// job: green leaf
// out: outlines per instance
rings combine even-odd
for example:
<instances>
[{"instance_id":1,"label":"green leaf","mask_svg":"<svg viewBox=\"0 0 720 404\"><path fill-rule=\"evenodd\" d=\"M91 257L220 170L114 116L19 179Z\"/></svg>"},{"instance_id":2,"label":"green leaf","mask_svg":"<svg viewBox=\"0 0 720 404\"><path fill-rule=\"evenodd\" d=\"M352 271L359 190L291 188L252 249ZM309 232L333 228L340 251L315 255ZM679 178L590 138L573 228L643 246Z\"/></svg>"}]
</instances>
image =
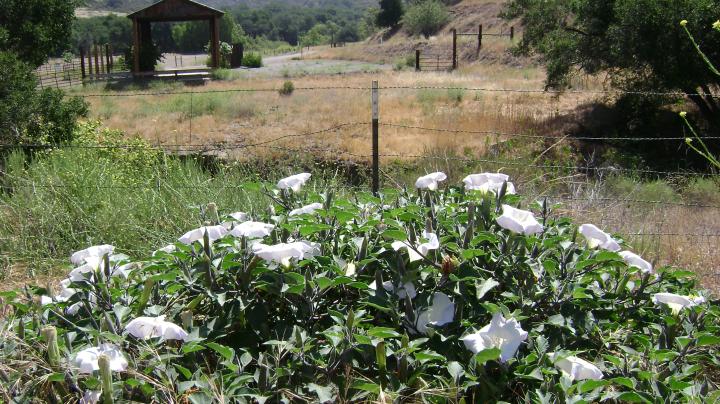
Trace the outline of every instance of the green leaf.
<instances>
[{"instance_id":1,"label":"green leaf","mask_svg":"<svg viewBox=\"0 0 720 404\"><path fill-rule=\"evenodd\" d=\"M313 234L318 233L322 231L331 230L332 228L331 226L324 224L312 224L310 225L304 225L300 227L300 232L301 236L306 237Z\"/></svg>"},{"instance_id":2,"label":"green leaf","mask_svg":"<svg viewBox=\"0 0 720 404\"><path fill-rule=\"evenodd\" d=\"M205 347L196 342L190 342L183 345L182 348L183 353L190 353L204 350L206 348Z\"/></svg>"},{"instance_id":3,"label":"green leaf","mask_svg":"<svg viewBox=\"0 0 720 404\"><path fill-rule=\"evenodd\" d=\"M548 319L548 323L554 325L562 327L565 326L565 318L560 314L556 314L554 315L549 317Z\"/></svg>"},{"instance_id":4,"label":"green leaf","mask_svg":"<svg viewBox=\"0 0 720 404\"><path fill-rule=\"evenodd\" d=\"M188 397L191 403L194 404L211 404L213 401L209 396L204 393L193 393Z\"/></svg>"},{"instance_id":5,"label":"green leaf","mask_svg":"<svg viewBox=\"0 0 720 404\"><path fill-rule=\"evenodd\" d=\"M482 250L478 249L467 249L462 252L461 256L466 260L470 260L476 257L478 257L486 255L486 252Z\"/></svg>"},{"instance_id":6,"label":"green leaf","mask_svg":"<svg viewBox=\"0 0 720 404\"><path fill-rule=\"evenodd\" d=\"M213 350L219 354L225 359L227 360L231 360L234 356L234 350L231 348L214 342L210 342L205 344L205 345Z\"/></svg>"},{"instance_id":7,"label":"green leaf","mask_svg":"<svg viewBox=\"0 0 720 404\"><path fill-rule=\"evenodd\" d=\"M180 276L180 272L176 270L172 271L155 275L149 278L154 282L167 281L172 281L176 279Z\"/></svg>"},{"instance_id":8,"label":"green leaf","mask_svg":"<svg viewBox=\"0 0 720 404\"><path fill-rule=\"evenodd\" d=\"M397 338L401 336L398 332L391 328L385 327L374 327L367 331L367 334L373 337L378 338Z\"/></svg>"},{"instance_id":9,"label":"green leaf","mask_svg":"<svg viewBox=\"0 0 720 404\"><path fill-rule=\"evenodd\" d=\"M644 397L636 392L623 392L617 396L617 401L621 402L642 403L651 403L651 400Z\"/></svg>"},{"instance_id":10,"label":"green leaf","mask_svg":"<svg viewBox=\"0 0 720 404\"><path fill-rule=\"evenodd\" d=\"M425 350L426 351L416 352L414 355L415 359L419 361L424 364L424 363L434 361L444 361L447 359L443 356L433 351Z\"/></svg>"},{"instance_id":11,"label":"green leaf","mask_svg":"<svg viewBox=\"0 0 720 404\"><path fill-rule=\"evenodd\" d=\"M635 383L634 379L632 379L624 377L617 377L610 380L615 384L620 385L626 387L630 389L635 389Z\"/></svg>"},{"instance_id":12,"label":"green leaf","mask_svg":"<svg viewBox=\"0 0 720 404\"><path fill-rule=\"evenodd\" d=\"M710 335L705 335L698 337L697 341L697 345L700 346L705 346L716 345L720 344L720 336Z\"/></svg>"},{"instance_id":13,"label":"green leaf","mask_svg":"<svg viewBox=\"0 0 720 404\"><path fill-rule=\"evenodd\" d=\"M189 369L186 368L178 364L173 364L173 365L186 379L190 379L192 376L192 374Z\"/></svg>"},{"instance_id":14,"label":"green leaf","mask_svg":"<svg viewBox=\"0 0 720 404\"><path fill-rule=\"evenodd\" d=\"M481 300L485 295L485 294L497 286L501 284L492 278L487 278L479 287L476 294L476 299Z\"/></svg>"},{"instance_id":15,"label":"green leaf","mask_svg":"<svg viewBox=\"0 0 720 404\"><path fill-rule=\"evenodd\" d=\"M459 362L453 361L452 360L447 366L448 371L455 381L458 382L465 372L462 366Z\"/></svg>"},{"instance_id":16,"label":"green leaf","mask_svg":"<svg viewBox=\"0 0 720 404\"><path fill-rule=\"evenodd\" d=\"M65 381L65 377L64 373L52 373L47 377L48 382L63 382Z\"/></svg>"},{"instance_id":17,"label":"green leaf","mask_svg":"<svg viewBox=\"0 0 720 404\"><path fill-rule=\"evenodd\" d=\"M408 239L408 238L407 234L403 231L398 229L387 229L389 230L385 230L382 234L382 237L398 241L404 241Z\"/></svg>"},{"instance_id":18,"label":"green leaf","mask_svg":"<svg viewBox=\"0 0 720 404\"><path fill-rule=\"evenodd\" d=\"M484 364L489 361L499 359L502 351L497 348L489 348L491 349L486 349L477 353L474 357L477 363L480 365Z\"/></svg>"},{"instance_id":19,"label":"green leaf","mask_svg":"<svg viewBox=\"0 0 720 404\"><path fill-rule=\"evenodd\" d=\"M357 382L352 385L353 390L354 389L355 389L369 392L374 394L378 394L380 392L381 386L377 384L365 382Z\"/></svg>"},{"instance_id":20,"label":"green leaf","mask_svg":"<svg viewBox=\"0 0 720 404\"><path fill-rule=\"evenodd\" d=\"M603 380L588 380L580 384L580 386L578 390L580 393L586 393L596 389L602 387L606 386L608 382Z\"/></svg>"},{"instance_id":21,"label":"green leaf","mask_svg":"<svg viewBox=\"0 0 720 404\"><path fill-rule=\"evenodd\" d=\"M586 289L582 288L575 288L573 291L573 298L576 299L591 299L595 298L592 295L588 294Z\"/></svg>"}]
</instances>

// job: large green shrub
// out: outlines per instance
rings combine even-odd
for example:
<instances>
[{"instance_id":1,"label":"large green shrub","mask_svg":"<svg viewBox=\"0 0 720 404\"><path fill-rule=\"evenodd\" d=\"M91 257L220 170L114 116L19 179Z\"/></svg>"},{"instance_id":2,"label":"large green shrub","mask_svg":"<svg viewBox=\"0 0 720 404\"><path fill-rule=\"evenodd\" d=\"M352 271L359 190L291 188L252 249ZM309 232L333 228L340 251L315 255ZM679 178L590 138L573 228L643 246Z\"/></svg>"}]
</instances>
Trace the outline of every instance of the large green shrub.
<instances>
[{"instance_id":1,"label":"large green shrub","mask_svg":"<svg viewBox=\"0 0 720 404\"><path fill-rule=\"evenodd\" d=\"M30 66L22 61L13 53L0 51L0 101L0 144L50 144L66 142L70 140L76 125L77 118L87 114L87 104L81 99L77 97L65 98L62 91L55 89L37 89L38 82ZM3 154L8 148L4 148L0 153Z\"/></svg>"},{"instance_id":2,"label":"large green shrub","mask_svg":"<svg viewBox=\"0 0 720 404\"><path fill-rule=\"evenodd\" d=\"M391 27L397 25L401 21L404 11L403 3L402 0L380 0L379 5L380 9L376 17L376 22L379 27Z\"/></svg>"},{"instance_id":3,"label":"large green shrub","mask_svg":"<svg viewBox=\"0 0 720 404\"><path fill-rule=\"evenodd\" d=\"M427 38L442 28L447 22L449 18L446 8L439 0L423 0L409 7L402 19L405 29L412 34L417 35L421 34Z\"/></svg>"},{"instance_id":4,"label":"large green shrub","mask_svg":"<svg viewBox=\"0 0 720 404\"><path fill-rule=\"evenodd\" d=\"M147 41L142 44L139 54L139 65L140 71L145 72L154 71L158 63L164 59L163 53L157 45L157 44L151 41ZM134 69L134 46L126 48L124 60L127 69L132 70Z\"/></svg>"},{"instance_id":5,"label":"large green shrub","mask_svg":"<svg viewBox=\"0 0 720 404\"><path fill-rule=\"evenodd\" d=\"M655 268L631 255L592 248L617 249L612 239L595 240L589 245L570 221L555 214L555 207L510 194L510 183L495 183L490 193L452 187L414 193L387 189L379 198L362 192L340 199L329 189L320 195L301 189L309 174L279 181L277 190L261 184L244 186L267 193L274 201L269 207L244 214L212 203L200 210L208 227L189 231L180 241L148 257L104 256L111 248L97 248L71 257L78 266L59 292L33 287L26 293L2 293L14 312L0 321L0 396L17 401L55 397L68 401L101 389L93 351L79 352L102 343L116 370L103 392L123 401L262 402L296 401L559 402L697 402L717 396L719 305L699 297L691 273L671 268ZM531 207L540 221L512 232L511 206ZM432 190L444 174L420 179L417 184ZM518 220L530 221L530 213L519 213Z\"/></svg>"},{"instance_id":6,"label":"large green shrub","mask_svg":"<svg viewBox=\"0 0 720 404\"><path fill-rule=\"evenodd\" d=\"M258 52L248 52L243 56L242 65L243 66L251 68L259 68L263 66L262 55Z\"/></svg>"}]
</instances>

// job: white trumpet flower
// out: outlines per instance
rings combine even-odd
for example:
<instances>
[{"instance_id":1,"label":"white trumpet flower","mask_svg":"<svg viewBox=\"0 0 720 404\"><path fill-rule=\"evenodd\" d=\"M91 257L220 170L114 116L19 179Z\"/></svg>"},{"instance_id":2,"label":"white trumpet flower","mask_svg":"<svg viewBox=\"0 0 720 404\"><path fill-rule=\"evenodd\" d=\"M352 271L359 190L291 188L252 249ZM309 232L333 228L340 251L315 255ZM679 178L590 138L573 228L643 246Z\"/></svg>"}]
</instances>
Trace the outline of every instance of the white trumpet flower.
<instances>
[{"instance_id":1,"label":"white trumpet flower","mask_svg":"<svg viewBox=\"0 0 720 404\"><path fill-rule=\"evenodd\" d=\"M601 380L603 377L603 373L598 367L591 363L575 356L570 356L563 358L557 353L549 353L551 359L556 367L560 370L572 381L583 380Z\"/></svg>"},{"instance_id":2,"label":"white trumpet flower","mask_svg":"<svg viewBox=\"0 0 720 404\"><path fill-rule=\"evenodd\" d=\"M503 205L503 214L497 219L497 223L502 227L515 233L527 235L527 236L537 234L542 232L543 228L535 218L532 212L514 208L508 205Z\"/></svg>"},{"instance_id":3,"label":"white trumpet flower","mask_svg":"<svg viewBox=\"0 0 720 404\"><path fill-rule=\"evenodd\" d=\"M415 188L419 189L438 190L438 183L446 180L447 178L446 174L442 172L434 172L436 173L429 174L425 176L418 178L415 184Z\"/></svg>"},{"instance_id":4,"label":"white trumpet flower","mask_svg":"<svg viewBox=\"0 0 720 404\"><path fill-rule=\"evenodd\" d=\"M74 365L78 368L78 372L82 374L90 374L94 371L99 370L98 358L102 355L108 356L110 360L110 367L111 371L120 372L125 371L128 366L128 362L121 351L119 347L113 344L102 344L98 346L85 349L76 354L73 361Z\"/></svg>"},{"instance_id":5,"label":"white trumpet flower","mask_svg":"<svg viewBox=\"0 0 720 404\"><path fill-rule=\"evenodd\" d=\"M179 241L184 244L189 245L197 241L202 241L206 232L211 243L214 241L223 237L229 232L224 226L217 226L208 226L202 227L189 231L179 238Z\"/></svg>"},{"instance_id":6,"label":"white trumpet flower","mask_svg":"<svg viewBox=\"0 0 720 404\"><path fill-rule=\"evenodd\" d=\"M621 249L619 244L608 234L591 224L584 224L579 227L579 233L583 235L586 239L590 248L599 248L613 252L617 252Z\"/></svg>"},{"instance_id":7,"label":"white trumpet flower","mask_svg":"<svg viewBox=\"0 0 720 404\"><path fill-rule=\"evenodd\" d=\"M160 337L166 340L177 340L186 341L188 338L188 333L177 325L171 322L165 321L165 316L160 316L156 317L139 317L132 320L126 325L125 330L131 335L140 339L147 339Z\"/></svg>"},{"instance_id":8,"label":"white trumpet flower","mask_svg":"<svg viewBox=\"0 0 720 404\"><path fill-rule=\"evenodd\" d=\"M501 350L500 362L506 362L512 358L518 350L521 343L526 340L528 336L528 332L522 329L520 323L513 319L507 319L500 313L495 313L490 323L477 332L469 334L462 338L466 348L476 354L486 349L496 348Z\"/></svg>"},{"instance_id":9,"label":"white trumpet flower","mask_svg":"<svg viewBox=\"0 0 720 404\"><path fill-rule=\"evenodd\" d=\"M283 190L290 189L294 192L298 192L301 188L311 177L311 173L303 173L294 175L280 180L277 185L277 188Z\"/></svg>"},{"instance_id":10,"label":"white trumpet flower","mask_svg":"<svg viewBox=\"0 0 720 404\"><path fill-rule=\"evenodd\" d=\"M466 190L476 190L484 192L490 192L497 194L502 187L503 183L507 182L507 188L506 190L507 194L515 194L516 192L514 184L509 182L509 176L504 174L496 173L483 173L481 174L473 174L468 176L463 179L463 182Z\"/></svg>"}]
</instances>

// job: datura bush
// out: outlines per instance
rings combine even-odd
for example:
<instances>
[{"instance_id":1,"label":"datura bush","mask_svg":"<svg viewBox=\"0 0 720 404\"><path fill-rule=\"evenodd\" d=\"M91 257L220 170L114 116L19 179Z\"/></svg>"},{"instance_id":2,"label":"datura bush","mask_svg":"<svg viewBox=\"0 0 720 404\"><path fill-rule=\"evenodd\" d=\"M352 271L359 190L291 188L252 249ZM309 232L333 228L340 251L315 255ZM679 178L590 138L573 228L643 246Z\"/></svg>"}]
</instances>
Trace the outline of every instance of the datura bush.
<instances>
[{"instance_id":1,"label":"datura bush","mask_svg":"<svg viewBox=\"0 0 720 404\"><path fill-rule=\"evenodd\" d=\"M517 194L506 176L481 172L453 185L442 172L418 179L416 191L386 190L378 197L358 192L340 199L331 189L322 194L309 193L304 186L311 174L301 174L281 180L276 186L249 183L243 186L267 193L273 202L264 211L246 212L211 204L206 209L209 219L150 256L131 259L109 245L89 247L72 255L67 278L59 284L2 294L5 317L0 320L0 402L28 402L35 398L55 402L292 402L522 402L526 403L585 402L701 402L718 398L719 303L696 289L692 273L669 267L654 268L621 239L590 224L579 226L555 214L557 207L548 201L530 201Z\"/></svg>"}]
</instances>

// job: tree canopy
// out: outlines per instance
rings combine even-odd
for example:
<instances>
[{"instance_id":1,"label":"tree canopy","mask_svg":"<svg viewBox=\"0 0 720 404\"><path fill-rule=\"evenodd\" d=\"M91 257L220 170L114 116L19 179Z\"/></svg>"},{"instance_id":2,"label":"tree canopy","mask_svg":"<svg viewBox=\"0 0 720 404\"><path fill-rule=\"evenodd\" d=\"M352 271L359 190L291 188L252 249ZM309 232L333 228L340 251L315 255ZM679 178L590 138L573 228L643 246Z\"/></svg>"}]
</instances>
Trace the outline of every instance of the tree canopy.
<instances>
[{"instance_id":1,"label":"tree canopy","mask_svg":"<svg viewBox=\"0 0 720 404\"><path fill-rule=\"evenodd\" d=\"M35 66L41 66L47 59L48 55L62 46L71 34L75 8L80 4L79 0L0 0L0 27L5 33L0 48L14 53L21 60Z\"/></svg>"},{"instance_id":2,"label":"tree canopy","mask_svg":"<svg viewBox=\"0 0 720 404\"><path fill-rule=\"evenodd\" d=\"M380 10L377 16L377 25L384 27L390 27L398 24L402 18L404 11L402 0L380 0Z\"/></svg>"},{"instance_id":3,"label":"tree canopy","mask_svg":"<svg viewBox=\"0 0 720 404\"><path fill-rule=\"evenodd\" d=\"M7 144L30 142L37 143L42 142L55 143L68 140L72 137L77 117L87 114L87 105L79 98L64 99L63 91L52 89L37 90L38 82L32 70L46 61L49 55L64 43L70 34L76 2L72 0L0 0L0 8L4 11L0 16L0 95L0 142Z\"/></svg>"},{"instance_id":4,"label":"tree canopy","mask_svg":"<svg viewBox=\"0 0 720 404\"><path fill-rule=\"evenodd\" d=\"M542 54L546 62L548 86L561 88L567 86L569 77L577 68L589 73L608 72L614 85L625 90L642 91L680 91L688 94L710 93L710 88L720 84L718 77L712 75L703 61L696 53L679 25L681 20L686 20L698 43L711 60L720 60L720 33L710 28L720 13L720 0L510 0L506 15L512 18L521 17L526 30L520 48L524 53L536 52ZM703 114L712 120L720 116L717 102L710 97L691 96Z\"/></svg>"}]
</instances>

